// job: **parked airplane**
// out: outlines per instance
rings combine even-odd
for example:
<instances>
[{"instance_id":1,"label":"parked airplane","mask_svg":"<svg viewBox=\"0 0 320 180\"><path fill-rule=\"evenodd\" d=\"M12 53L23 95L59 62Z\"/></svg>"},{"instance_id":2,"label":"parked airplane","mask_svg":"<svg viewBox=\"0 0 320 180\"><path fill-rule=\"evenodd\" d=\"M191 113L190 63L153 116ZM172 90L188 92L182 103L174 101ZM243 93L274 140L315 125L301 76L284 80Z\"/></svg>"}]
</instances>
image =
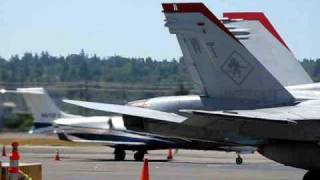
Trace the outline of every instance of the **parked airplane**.
<instances>
[{"instance_id":1,"label":"parked airplane","mask_svg":"<svg viewBox=\"0 0 320 180\"><path fill-rule=\"evenodd\" d=\"M28 107L31 111L34 118L34 125L30 133L52 133L55 127L56 132L61 140L84 143L94 143L112 147L114 148L115 160L124 160L126 155L126 150L136 151L133 158L137 161L141 161L148 150L164 149L175 148L179 149L210 150L214 150L231 152L237 152L238 156L236 160L237 164L241 164L243 161L239 154L255 152L255 148L249 147L239 147L235 144L224 143L220 144L215 142L203 141L191 141L178 138L170 138L170 139L158 136L140 133L126 130L121 116L94 116L86 117L77 115L73 115L65 113L59 109L43 88L19 88L16 90L6 90L2 89L0 92L5 93L9 93L22 94Z\"/></svg>"},{"instance_id":2,"label":"parked airplane","mask_svg":"<svg viewBox=\"0 0 320 180\"><path fill-rule=\"evenodd\" d=\"M318 155L320 151L319 142L320 133L318 130L320 125L319 115L320 102L317 97L313 98L300 98L293 95L290 88L285 88L282 81L268 69L266 65L258 60L259 53L251 52L234 34L201 3L169 3L163 5L167 26L172 34L176 34L185 59L193 64L193 69L203 88L204 96L187 96L191 99L177 97L157 98L135 102L125 106L80 101L64 100L68 103L92 109L123 114L123 119L127 128L131 130L140 131L170 137L232 143L254 146L258 148L261 154L273 160L286 165L309 170L305 176L304 180L319 178L320 160ZM160 100L176 102L176 106L170 108L175 110L170 113L158 104L155 107L155 99ZM307 86L315 87L319 85L302 85L293 88L297 91L300 89L313 90ZM294 66L289 62L290 68Z\"/></svg>"}]
</instances>

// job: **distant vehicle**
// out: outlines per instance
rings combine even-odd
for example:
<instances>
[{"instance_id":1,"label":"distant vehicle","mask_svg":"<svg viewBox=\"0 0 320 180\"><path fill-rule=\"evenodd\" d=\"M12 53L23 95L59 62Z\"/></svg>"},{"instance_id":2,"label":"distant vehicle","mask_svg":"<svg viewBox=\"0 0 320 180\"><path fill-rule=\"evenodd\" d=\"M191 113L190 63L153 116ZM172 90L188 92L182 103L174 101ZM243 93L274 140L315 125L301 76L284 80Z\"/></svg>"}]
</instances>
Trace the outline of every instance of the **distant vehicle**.
<instances>
[{"instance_id":1,"label":"distant vehicle","mask_svg":"<svg viewBox=\"0 0 320 180\"><path fill-rule=\"evenodd\" d=\"M231 143L235 143L239 145L257 147L261 154L273 160L286 165L309 170L303 180L320 178L320 160L318 155L320 151L319 143L320 131L320 116L319 111L320 103L318 94L311 98L299 97L301 94L312 93L319 88L319 84L298 85L293 82L287 83L297 86L285 88L285 82L280 80L282 74L274 75L261 58L264 53L250 51L240 39L245 38L232 32L201 3L166 3L163 7L166 18L166 25L172 34L176 34L185 59L192 64L196 78L201 84L205 96L165 97L139 101L124 106L80 101L64 100L68 103L92 109L122 114L125 126L129 129L169 137ZM289 69L293 68L293 72L301 72L297 65L288 61ZM301 74L300 82L309 83L311 78ZM283 48L288 48L274 35ZM176 105L168 106L168 102L176 102ZM247 36L248 40L255 35L253 34ZM284 73L288 79L289 74ZM271 68L278 65L272 64ZM278 58L277 62L283 60Z\"/></svg>"},{"instance_id":2,"label":"distant vehicle","mask_svg":"<svg viewBox=\"0 0 320 180\"><path fill-rule=\"evenodd\" d=\"M115 156L114 159L120 161L125 159L126 154L126 150L136 151L133 158L137 161L142 161L148 150L167 149L172 148L181 149L208 150L231 151L239 153L253 153L256 148L248 147L237 147L236 145L212 143L205 141L189 141L179 138L165 138L158 136L140 133L127 130L123 123L122 116L92 116L86 117L77 115L67 114L59 109L43 88L19 88L16 90L1 90L2 93L9 93L22 94L25 100L27 105L31 111L34 118L34 125L30 132L35 134L44 133L51 133L55 130L60 140L84 143L90 143L99 144L115 148L114 152ZM237 162L242 164L242 159L237 158Z\"/></svg>"}]
</instances>

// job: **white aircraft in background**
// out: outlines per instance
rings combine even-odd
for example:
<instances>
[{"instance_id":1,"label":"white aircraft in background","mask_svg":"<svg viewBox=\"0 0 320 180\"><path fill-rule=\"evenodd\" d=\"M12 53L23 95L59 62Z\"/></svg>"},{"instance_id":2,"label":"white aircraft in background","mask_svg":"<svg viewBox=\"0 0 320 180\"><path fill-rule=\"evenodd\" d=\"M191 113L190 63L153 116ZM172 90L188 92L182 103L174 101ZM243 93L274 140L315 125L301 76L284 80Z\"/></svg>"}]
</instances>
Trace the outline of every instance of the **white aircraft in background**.
<instances>
[{"instance_id":1,"label":"white aircraft in background","mask_svg":"<svg viewBox=\"0 0 320 180\"><path fill-rule=\"evenodd\" d=\"M266 56L274 50L269 48L280 48L290 51L273 32L273 40L277 39L279 46L273 46L273 42L264 49L259 46L257 51L253 51L255 43L250 47L243 41L255 39L255 34L247 30L227 27L218 19L201 3L166 3L163 7L166 18L166 25L172 34L176 34L185 59L193 70L195 81L201 85L204 96L186 96L164 97L138 101L124 106L109 104L69 100L64 102L91 109L122 114L125 126L127 129L169 137L231 143L247 146L256 146L261 154L273 160L286 165L309 170L303 180L320 178L320 161L319 157L320 149L319 145L320 139L320 114L319 110L320 106L319 96L315 93L313 97L306 97L307 93L313 93L315 89L319 90L319 84L300 85L291 81L310 83L310 77L301 75L300 80L295 79L295 73L301 73L301 68L289 61L284 60L288 65L287 70L282 71L276 67L272 73L272 68L281 65L283 59L279 59L269 66L265 64L270 62ZM231 26L236 20L227 15ZM282 54L279 58L287 58L289 54ZM243 18L242 21L250 21L250 18ZM286 88L287 83L295 86ZM171 101L170 107L165 104ZM282 76L283 72L287 76Z\"/></svg>"},{"instance_id":2,"label":"white aircraft in background","mask_svg":"<svg viewBox=\"0 0 320 180\"><path fill-rule=\"evenodd\" d=\"M234 144L226 144L212 143L205 141L189 141L179 138L170 138L170 139L152 135L144 134L126 130L121 116L92 116L86 117L77 115L67 114L59 109L43 88L19 88L16 90L0 90L1 93L7 93L22 94L27 105L31 111L34 119L33 127L30 133L51 133L55 130L58 135L59 139L68 141L84 143L94 143L112 147L114 148L115 160L124 160L126 155L126 150L136 151L133 158L137 161L142 161L148 150L166 149L173 148L179 149L208 150L231 151L236 152L239 154L253 153L256 148L248 147L238 147ZM243 160L238 158L237 157L236 163L241 164Z\"/></svg>"},{"instance_id":3,"label":"white aircraft in background","mask_svg":"<svg viewBox=\"0 0 320 180\"><path fill-rule=\"evenodd\" d=\"M54 120L62 118L72 119L73 118L78 118L82 117L82 116L70 114L64 112L60 110L48 95L46 91L42 88L19 88L15 90L0 89L1 94L19 94L23 95L23 97L27 106L31 112L34 120L33 125L29 132L31 134L42 134L49 133L47 134L53 133L54 129L52 125Z\"/></svg>"}]
</instances>

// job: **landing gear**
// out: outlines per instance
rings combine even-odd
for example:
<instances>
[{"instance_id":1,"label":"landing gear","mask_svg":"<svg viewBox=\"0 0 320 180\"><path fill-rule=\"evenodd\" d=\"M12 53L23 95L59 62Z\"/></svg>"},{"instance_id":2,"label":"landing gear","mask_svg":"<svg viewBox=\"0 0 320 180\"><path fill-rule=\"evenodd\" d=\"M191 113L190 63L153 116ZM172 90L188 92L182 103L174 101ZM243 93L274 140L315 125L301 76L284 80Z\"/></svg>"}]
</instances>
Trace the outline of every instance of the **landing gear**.
<instances>
[{"instance_id":1,"label":"landing gear","mask_svg":"<svg viewBox=\"0 0 320 180\"><path fill-rule=\"evenodd\" d=\"M146 151L142 150L138 150L134 155L135 162L136 161L143 161L144 157L144 156L146 153Z\"/></svg>"},{"instance_id":2,"label":"landing gear","mask_svg":"<svg viewBox=\"0 0 320 180\"><path fill-rule=\"evenodd\" d=\"M243 160L239 153L237 153L236 163L237 165L241 165L243 162Z\"/></svg>"},{"instance_id":3,"label":"landing gear","mask_svg":"<svg viewBox=\"0 0 320 180\"><path fill-rule=\"evenodd\" d=\"M116 148L114 152L114 160L119 161L124 161L125 159L126 154L125 150L117 148Z\"/></svg>"},{"instance_id":4,"label":"landing gear","mask_svg":"<svg viewBox=\"0 0 320 180\"><path fill-rule=\"evenodd\" d=\"M304 175L303 180L318 180L320 177L320 171L311 170L309 171Z\"/></svg>"}]
</instances>

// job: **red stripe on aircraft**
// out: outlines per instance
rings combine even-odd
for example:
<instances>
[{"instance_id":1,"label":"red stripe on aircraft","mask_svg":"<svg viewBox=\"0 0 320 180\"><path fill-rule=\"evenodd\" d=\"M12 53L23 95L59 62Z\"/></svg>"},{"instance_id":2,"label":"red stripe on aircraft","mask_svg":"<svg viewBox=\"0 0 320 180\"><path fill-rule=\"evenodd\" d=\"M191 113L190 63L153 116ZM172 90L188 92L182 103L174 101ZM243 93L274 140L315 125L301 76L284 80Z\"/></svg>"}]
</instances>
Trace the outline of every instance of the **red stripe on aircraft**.
<instances>
[{"instance_id":1,"label":"red stripe on aircraft","mask_svg":"<svg viewBox=\"0 0 320 180\"><path fill-rule=\"evenodd\" d=\"M290 50L289 48L278 33L277 32L274 27L270 22L266 16L261 12L229 12L223 14L223 17L231 19L235 19L252 20L256 20L260 22L275 38L289 50Z\"/></svg>"},{"instance_id":2,"label":"red stripe on aircraft","mask_svg":"<svg viewBox=\"0 0 320 180\"><path fill-rule=\"evenodd\" d=\"M222 30L231 37L241 44L238 39L234 37L234 36L224 25L206 6L202 3L163 3L162 5L164 14L165 13L200 13L202 14L215 24Z\"/></svg>"}]
</instances>

